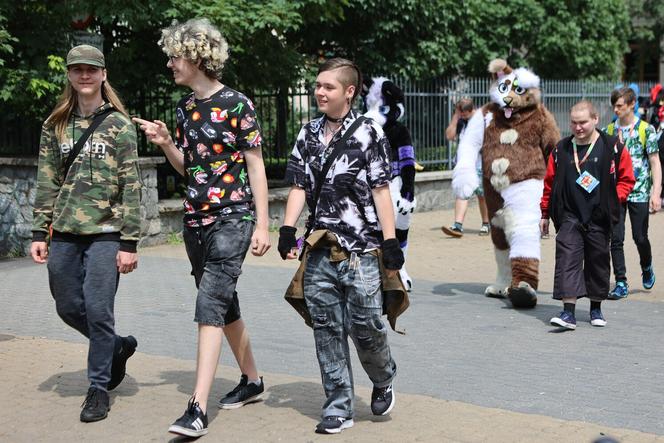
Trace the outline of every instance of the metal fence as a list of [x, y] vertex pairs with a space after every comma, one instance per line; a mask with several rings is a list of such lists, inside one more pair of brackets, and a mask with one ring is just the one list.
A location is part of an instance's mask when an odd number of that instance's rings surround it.
[[[418, 162], [432, 169], [452, 169], [456, 154], [456, 143], [446, 141], [444, 131], [453, 115], [456, 102], [463, 97], [471, 97], [477, 106], [481, 106], [489, 101], [489, 90], [491, 82], [489, 78], [450, 78], [421, 82], [409, 81], [405, 79], [395, 79], [396, 84], [404, 90], [406, 101], [404, 123], [410, 130]], [[600, 115], [600, 125], [604, 126], [609, 123], [613, 114], [609, 100], [610, 93], [617, 85], [613, 82], [593, 82], [574, 80], [544, 80], [542, 82], [542, 101], [553, 114], [563, 136], [569, 135], [569, 108], [584, 97], [594, 103]], [[653, 84], [639, 83], [640, 99], [646, 99]]]
[[[426, 81], [413, 81], [397, 77], [394, 82], [403, 89], [406, 101], [404, 123], [410, 130], [418, 161], [429, 169], [451, 169], [454, 164], [456, 144], [445, 139], [444, 130], [452, 117], [456, 102], [463, 97], [470, 97], [480, 106], [488, 101], [489, 78], [443, 78]], [[304, 87], [280, 93], [247, 92], [254, 102], [263, 131], [264, 153], [268, 174], [273, 179], [282, 175], [286, 160], [302, 124], [318, 114], [315, 101], [310, 91]], [[608, 124], [612, 115], [609, 100], [610, 93], [615, 87], [615, 83], [543, 79], [542, 84], [542, 100], [555, 117], [563, 135], [569, 134], [569, 109], [578, 100], [585, 98], [594, 102], [600, 114], [600, 125]], [[19, 156], [33, 156], [37, 154], [40, 122], [4, 120], [0, 117], [0, 155]], [[175, 124], [174, 107], [183, 91], [174, 93], [164, 90], [147, 90], [125, 99], [131, 113], [145, 118], [162, 120], [172, 129]], [[148, 142], [143, 135], [139, 134], [139, 155], [159, 155], [159, 149]], [[640, 83], [640, 97], [647, 97], [651, 84]]]

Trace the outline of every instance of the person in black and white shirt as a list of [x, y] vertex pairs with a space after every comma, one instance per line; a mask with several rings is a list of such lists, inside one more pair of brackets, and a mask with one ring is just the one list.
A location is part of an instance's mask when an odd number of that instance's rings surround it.
[[395, 234], [395, 221], [389, 186], [390, 174], [388, 142], [380, 126], [370, 119], [364, 120], [348, 139], [325, 176], [318, 202], [314, 201], [316, 183], [326, 161], [345, 134], [360, 115], [351, 110], [351, 105], [361, 88], [361, 74], [353, 62], [338, 58], [329, 60], [320, 67], [316, 81], [315, 96], [323, 116], [306, 124], [301, 130], [289, 160], [286, 177], [291, 186], [283, 225], [280, 229], [279, 251], [283, 259], [296, 259], [296, 223], [306, 203], [313, 214], [308, 223], [309, 232], [314, 231], [308, 244], [324, 232], [325, 238], [305, 249], [304, 297], [312, 322], [318, 359], [327, 400], [323, 406], [322, 419], [315, 431], [319, 433], [337, 433], [353, 425], [353, 381], [347, 336], [352, 338], [364, 369], [374, 385], [371, 408], [374, 415], [387, 415], [394, 406], [393, 380], [397, 372], [387, 340], [387, 329], [381, 318], [383, 301], [378, 249], [382, 250], [383, 263], [389, 277], [395, 277], [405, 261]]

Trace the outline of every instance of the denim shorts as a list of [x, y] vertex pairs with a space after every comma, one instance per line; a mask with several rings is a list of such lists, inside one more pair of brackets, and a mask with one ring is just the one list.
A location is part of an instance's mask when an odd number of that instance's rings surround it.
[[231, 219], [219, 219], [209, 225], [194, 228], [185, 226], [183, 236], [186, 249], [192, 267], [192, 271], [198, 290], [194, 321], [203, 324], [215, 326], [224, 326], [238, 320], [241, 316], [238, 298], [235, 290], [238, 278], [241, 272], [241, 267], [249, 247], [253, 231], [254, 221], [233, 218]]

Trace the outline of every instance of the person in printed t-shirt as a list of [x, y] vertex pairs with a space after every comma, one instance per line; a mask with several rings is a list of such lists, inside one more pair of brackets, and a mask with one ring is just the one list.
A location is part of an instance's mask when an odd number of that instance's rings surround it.
[[194, 321], [199, 323], [196, 383], [185, 413], [169, 427], [170, 432], [192, 437], [204, 435], [208, 432], [207, 402], [218, 364], [223, 334], [227, 339], [242, 373], [240, 384], [219, 401], [220, 408], [232, 409], [260, 399], [264, 390], [262, 378], [258, 374], [245, 326], [240, 314], [236, 285], [249, 246], [253, 255], [262, 256], [269, 248], [267, 183], [261, 151], [261, 134], [253, 104], [247, 97], [219, 81], [221, 71], [228, 56], [228, 45], [220, 32], [205, 19], [196, 19], [164, 29], [159, 43], [169, 58], [167, 65], [173, 72], [175, 84], [189, 87], [193, 91], [179, 102], [176, 109], [177, 127], [174, 143], [164, 122], [136, 119], [151, 142], [160, 146], [175, 169], [187, 178], [183, 237], [198, 291]]
[[281, 228], [278, 249], [282, 259], [296, 259], [297, 246], [295, 225], [306, 203], [312, 215], [307, 225], [312, 237], [324, 235], [315, 245], [306, 248], [306, 268], [304, 272], [304, 297], [312, 322], [316, 350], [326, 397], [322, 413], [322, 421], [317, 425], [316, 433], [336, 433], [353, 426], [354, 404], [353, 380], [347, 336], [352, 338], [365, 371], [373, 383], [371, 410], [376, 415], [386, 415], [393, 409], [395, 397], [391, 386], [397, 370], [387, 340], [387, 329], [381, 318], [383, 301], [378, 250], [382, 249], [383, 264], [389, 276], [395, 277], [405, 261], [395, 233], [395, 221], [389, 186], [391, 175], [388, 143], [380, 125], [368, 119], [359, 124], [332, 164], [321, 185], [320, 197], [316, 203], [314, 197], [318, 176], [335, 147], [361, 116], [350, 108], [361, 88], [362, 80], [358, 68], [349, 60], [334, 58], [321, 65], [316, 80], [315, 95], [319, 108], [325, 115], [306, 124], [300, 131], [288, 162], [286, 179], [292, 186], [288, 197], [284, 224]]
[[623, 205], [620, 222], [614, 226], [611, 238], [611, 255], [616, 285], [609, 295], [609, 299], [621, 299], [627, 297], [629, 293], [624, 252], [625, 224], [626, 213], [629, 213], [632, 235], [639, 255], [642, 274], [642, 284], [645, 289], [652, 289], [655, 283], [655, 273], [653, 268], [651, 244], [648, 238], [649, 214], [661, 210], [661, 193], [662, 173], [658, 153], [659, 149], [655, 129], [646, 122], [635, 115], [634, 109], [637, 103], [637, 98], [633, 88], [626, 87], [612, 91], [611, 101], [617, 120], [607, 126], [606, 131], [609, 135], [615, 135], [626, 147], [631, 157], [636, 183], [633, 190], [627, 198], [627, 203]]

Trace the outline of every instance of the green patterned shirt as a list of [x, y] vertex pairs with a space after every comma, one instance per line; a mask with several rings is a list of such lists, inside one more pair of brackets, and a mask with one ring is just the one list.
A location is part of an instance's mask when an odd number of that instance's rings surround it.
[[[650, 165], [648, 155], [659, 153], [656, 130], [650, 125], [643, 121], [637, 121], [633, 126], [621, 127], [616, 120], [615, 132], [623, 141], [630, 154], [636, 183], [633, 190], [627, 198], [627, 202], [634, 202], [645, 203], [649, 202], [652, 185], [652, 179]], [[645, 131], [645, 147], [644, 147], [638, 130], [639, 125], [647, 124]]]

